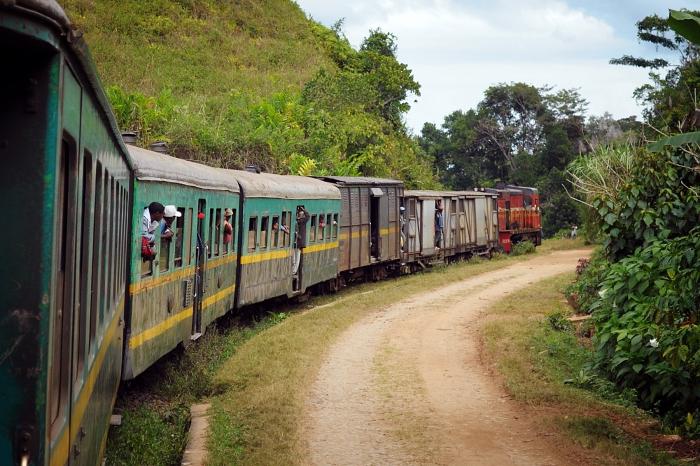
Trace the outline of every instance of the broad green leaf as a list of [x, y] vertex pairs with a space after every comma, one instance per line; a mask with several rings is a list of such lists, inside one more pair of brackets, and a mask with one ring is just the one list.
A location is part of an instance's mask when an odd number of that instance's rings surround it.
[[665, 146], [670, 146], [674, 148], [687, 144], [700, 144], [700, 130], [695, 132], [683, 133], [661, 139], [647, 146], [647, 149], [652, 152], [659, 152], [663, 150]]
[[643, 367], [643, 365], [641, 364], [634, 364], [632, 367], [633, 370], [637, 373], [639, 373]]
[[677, 33], [681, 35], [691, 42], [697, 45], [700, 45], [700, 18], [684, 11], [670, 10], [669, 11], [668, 25]]

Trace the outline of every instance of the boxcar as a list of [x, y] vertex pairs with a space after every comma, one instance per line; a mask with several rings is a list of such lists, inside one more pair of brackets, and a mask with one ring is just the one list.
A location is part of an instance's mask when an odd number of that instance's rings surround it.
[[[448, 260], [464, 256], [487, 253], [497, 245], [497, 220], [495, 208], [495, 195], [481, 192], [465, 191], [434, 191], [406, 190], [402, 201], [405, 208], [403, 232], [404, 236], [404, 262], [421, 261], [429, 262]], [[443, 222], [443, 231], [440, 239], [436, 238], [436, 215], [438, 208], [442, 208]]]
[[[237, 307], [259, 302], [279, 296], [294, 296], [304, 293], [309, 287], [335, 279], [338, 272], [338, 226], [340, 219], [340, 192], [334, 185], [311, 178], [229, 170], [229, 175], [238, 182], [241, 188], [241, 212], [239, 225], [240, 262]], [[295, 218], [296, 206], [304, 206], [310, 215], [307, 225], [307, 247], [301, 251], [297, 277], [293, 277], [294, 239], [298, 233]]]
[[498, 195], [499, 241], [505, 252], [510, 252], [511, 245], [526, 240], [532, 241], [536, 245], [541, 245], [541, 217], [538, 192], [536, 188], [517, 186], [500, 183], [494, 188], [485, 189], [485, 191]]
[[348, 278], [361, 276], [369, 272], [377, 277], [383, 275], [388, 265], [394, 263], [398, 266], [401, 259], [400, 243], [399, 206], [403, 191], [403, 182], [395, 180], [366, 177], [353, 177], [329, 176], [322, 179], [337, 186], [342, 196], [339, 243], [339, 272]]
[[[134, 167], [134, 178], [131, 245], [129, 300], [126, 316], [127, 327], [123, 377], [128, 380], [139, 374], [181, 342], [198, 338], [212, 321], [234, 307], [235, 299], [237, 244], [235, 233], [231, 243], [224, 244], [224, 213], [227, 208], [233, 211], [232, 227], [239, 212], [239, 187], [237, 181], [222, 170], [129, 145]], [[156, 259], [144, 261], [141, 257], [141, 222], [144, 209], [153, 201], [166, 205], [175, 205], [180, 215], [173, 223], [175, 234], [171, 239], [161, 237], [159, 228], [156, 232]]]
[[120, 374], [128, 245], [129, 161], [83, 41], [73, 33], [71, 24], [58, 4], [50, 0], [17, 1], [0, 3], [0, 48], [4, 52], [0, 79], [0, 155], [2, 159], [0, 208], [9, 221], [4, 227], [0, 263], [0, 396], [3, 406], [0, 422], [0, 464], [99, 464]]

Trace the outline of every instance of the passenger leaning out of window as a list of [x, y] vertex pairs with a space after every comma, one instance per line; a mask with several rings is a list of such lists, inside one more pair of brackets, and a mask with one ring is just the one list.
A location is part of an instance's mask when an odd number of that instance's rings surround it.
[[231, 223], [232, 219], [233, 213], [232, 209], [226, 207], [224, 214], [224, 220], [223, 225], [224, 231], [223, 242], [226, 247], [232, 243], [233, 228]]
[[161, 238], [164, 238], [168, 240], [171, 240], [175, 233], [172, 227], [172, 225], [175, 219], [182, 216], [182, 213], [178, 211], [176, 206], [172, 205], [166, 205], [164, 209], [163, 223], [161, 229]]
[[152, 202], [144, 210], [142, 218], [142, 258], [145, 260], [152, 260], [156, 257], [155, 244], [155, 232], [164, 216], [165, 211], [165, 207], [161, 204], [157, 202]]

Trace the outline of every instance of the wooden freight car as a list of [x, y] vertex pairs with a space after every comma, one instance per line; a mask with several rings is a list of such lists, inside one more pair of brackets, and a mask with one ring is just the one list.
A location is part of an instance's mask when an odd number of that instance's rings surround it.
[[339, 260], [338, 269], [342, 277], [346, 280], [367, 276], [377, 279], [385, 275], [389, 269], [395, 266], [398, 270], [401, 258], [400, 243], [399, 207], [403, 191], [403, 182], [395, 180], [366, 177], [352, 177], [328, 176], [321, 179], [336, 186], [342, 195], [342, 202], [340, 219], [339, 252]]
[[[497, 246], [497, 221], [495, 207], [495, 195], [480, 192], [462, 191], [430, 191], [408, 190], [403, 195], [403, 241], [404, 263], [409, 264], [415, 262], [421, 264], [448, 260], [478, 254], [486, 254]], [[438, 233], [438, 211], [442, 217], [443, 230]]]

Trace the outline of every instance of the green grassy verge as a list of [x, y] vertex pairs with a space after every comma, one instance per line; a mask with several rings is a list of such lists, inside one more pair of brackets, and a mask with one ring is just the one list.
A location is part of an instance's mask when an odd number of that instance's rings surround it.
[[596, 464], [643, 465], [676, 464], [670, 456], [656, 451], [644, 438], [654, 420], [635, 408], [630, 395], [618, 392], [610, 382], [597, 377], [586, 368], [593, 356], [585, 338], [580, 336], [588, 333], [584, 324], [577, 329], [565, 318], [570, 312], [562, 292], [564, 288], [573, 278], [573, 274], [565, 274], [536, 284], [506, 297], [491, 308], [482, 333], [486, 357], [500, 372], [507, 391], [516, 399], [538, 412], [541, 425], [544, 430], [557, 433], [562, 443], [574, 443], [581, 451], [581, 457], [596, 458]]

